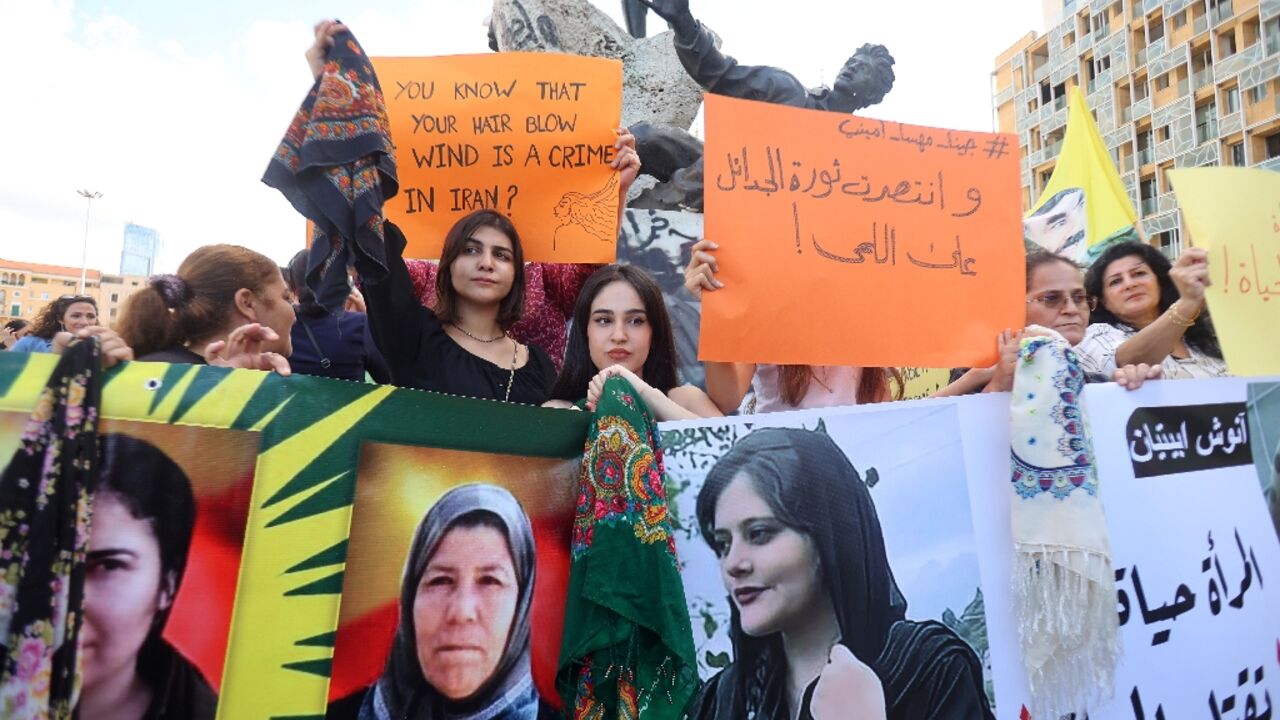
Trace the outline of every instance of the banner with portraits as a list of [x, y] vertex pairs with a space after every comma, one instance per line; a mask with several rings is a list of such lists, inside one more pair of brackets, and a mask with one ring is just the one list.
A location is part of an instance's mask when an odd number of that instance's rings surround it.
[[[197, 366], [130, 363], [107, 372], [100, 410], [103, 460], [87, 564], [81, 700], [132, 671], [179, 717], [238, 717], [357, 717], [362, 707], [403, 710], [424, 702], [503, 697], [534, 713], [560, 710], [553, 679], [561, 637], [579, 462], [591, 415], [459, 398], [390, 387]], [[835, 618], [812, 632], [850, 652], [832, 660], [841, 676], [875, 680], [888, 699], [987, 706], [997, 718], [1021, 718], [1026, 691], [1010, 589], [1008, 398], [983, 396], [661, 424], [671, 510], [703, 688], [691, 709], [692, 717], [741, 717], [740, 710], [765, 712], [789, 697], [785, 634], [805, 629], [795, 618]], [[1154, 383], [1134, 394], [1104, 385], [1086, 393], [1117, 578], [1117, 609], [1125, 648], [1114, 697], [1094, 718], [1214, 717], [1262, 717], [1279, 694], [1280, 545], [1272, 519], [1279, 392], [1275, 381], [1218, 380]], [[0, 353], [0, 452], [9, 463], [56, 361], [54, 355]], [[803, 688], [811, 702], [858, 703], [856, 682]]]

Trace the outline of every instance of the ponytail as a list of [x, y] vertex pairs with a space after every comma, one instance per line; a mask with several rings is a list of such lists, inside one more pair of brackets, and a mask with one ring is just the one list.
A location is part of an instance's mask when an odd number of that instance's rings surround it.
[[159, 275], [151, 277], [148, 287], [130, 295], [116, 329], [139, 357], [176, 346], [209, 339], [225, 329], [232, 321], [236, 293], [243, 288], [258, 294], [281, 273], [274, 261], [252, 250], [234, 245], [221, 244], [201, 247], [186, 258], [175, 275]]

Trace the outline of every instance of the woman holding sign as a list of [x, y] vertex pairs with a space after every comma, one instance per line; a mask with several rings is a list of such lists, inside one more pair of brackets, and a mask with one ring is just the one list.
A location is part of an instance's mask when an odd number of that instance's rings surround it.
[[1089, 269], [1085, 282], [1085, 288], [1098, 305], [1085, 337], [1076, 348], [1084, 370], [1111, 374], [1119, 366], [1132, 363], [1145, 363], [1162, 366], [1164, 379], [1222, 377], [1228, 374], [1220, 346], [1205, 306], [1205, 292], [1210, 283], [1207, 252], [1199, 248], [1186, 248], [1173, 265], [1157, 248], [1131, 241], [1116, 244], [1107, 249]]
[[722, 414], [706, 394], [695, 386], [678, 384], [673, 333], [660, 287], [646, 271], [636, 266], [612, 264], [601, 268], [589, 277], [577, 299], [563, 369], [552, 391], [548, 406], [569, 407], [585, 398], [585, 407], [594, 411], [605, 380], [615, 375], [626, 378], [659, 421], [718, 416]]
[[[489, 332], [476, 332], [476, 328], [467, 327], [467, 332], [476, 337], [495, 338], [497, 332], [523, 346], [540, 348], [553, 364], [552, 379], [559, 366], [566, 343], [566, 324], [585, 279], [596, 267], [591, 265], [532, 263], [525, 265], [522, 261], [517, 285], [520, 299], [516, 313], [504, 327], [492, 326]], [[446, 277], [446, 262], [443, 257], [439, 263], [403, 258], [404, 245], [400, 246], [397, 259], [389, 257], [387, 262], [405, 266], [411, 289], [423, 307], [438, 307], [442, 296], [455, 294], [455, 290]], [[618, 222], [621, 221], [625, 198], [640, 169], [639, 157], [635, 149], [635, 137], [625, 128], [617, 128], [614, 146], [616, 153], [609, 166], [618, 171]], [[325, 20], [315, 25], [315, 41], [305, 54], [314, 77], [319, 78], [335, 36], [348, 28], [334, 20]], [[393, 371], [394, 382], [399, 385], [504, 400], [506, 391], [476, 393], [476, 387], [442, 388], [419, 384], [419, 373], [411, 373], [418, 379], [406, 380]], [[446, 322], [447, 331], [469, 352], [478, 354], [504, 367], [511, 365], [509, 358], [499, 360], [484, 353], [496, 339], [477, 344], [463, 332], [456, 332], [457, 325]], [[540, 399], [521, 395], [521, 399], [507, 398], [517, 402], [540, 402], [547, 398], [544, 393]], [[376, 334], [379, 329], [372, 300], [368, 311]], [[388, 256], [392, 253], [394, 242], [387, 239]], [[393, 324], [386, 332], [401, 332]], [[378, 341], [389, 362], [395, 363]], [[409, 304], [400, 304], [401, 309], [409, 311]]]
[[851, 718], [904, 720], [992, 718], [977, 655], [953, 631], [937, 622], [905, 620], [906, 602], [894, 582], [875, 508], [865, 483], [838, 446], [825, 433], [798, 429], [771, 428], [755, 431], [736, 444], [709, 472], [697, 498], [696, 515], [703, 538], [717, 555], [729, 599], [733, 664], [706, 682], [689, 714], [700, 720], [770, 720]]
[[[788, 410], [853, 405], [901, 399], [904, 383], [901, 373], [895, 368], [865, 368], [842, 366], [776, 365], [724, 362], [705, 362], [707, 393], [722, 413], [736, 411], [750, 390], [755, 396], [745, 411], [749, 413], [764, 413]], [[685, 286], [691, 294], [700, 299], [704, 290], [714, 291], [724, 286], [715, 276], [718, 272], [718, 262], [713, 253], [719, 245], [704, 238], [693, 246], [690, 262], [685, 271]]]

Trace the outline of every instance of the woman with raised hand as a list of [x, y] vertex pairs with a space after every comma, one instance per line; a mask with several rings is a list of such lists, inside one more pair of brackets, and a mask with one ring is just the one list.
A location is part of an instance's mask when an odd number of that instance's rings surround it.
[[[566, 322], [571, 317], [577, 298], [586, 279], [598, 266], [585, 264], [531, 263], [524, 264], [521, 275], [520, 290], [522, 301], [517, 314], [504, 332], [514, 341], [526, 346], [536, 346], [543, 349], [553, 364], [555, 373], [560, 368], [566, 345]], [[615, 128], [615, 158], [608, 165], [618, 171], [618, 222], [622, 218], [626, 197], [640, 169], [639, 157], [635, 150], [635, 138], [627, 128]], [[435, 307], [441, 294], [440, 285], [444, 263], [420, 259], [400, 258], [411, 281], [411, 290], [422, 306]], [[347, 30], [346, 26], [334, 20], [323, 20], [315, 26], [315, 40], [305, 53], [313, 77], [319, 78], [337, 33]], [[388, 255], [392, 243], [388, 239]]]
[[276, 263], [260, 253], [237, 245], [222, 244], [199, 247], [184, 260], [175, 274], [153, 276], [146, 287], [129, 296], [117, 328], [139, 360], [176, 363], [202, 364], [276, 371], [282, 375], [289, 375], [290, 333], [296, 316], [288, 298], [288, 289]]
[[[1016, 332], [1008, 328], [997, 337], [998, 363], [990, 367], [954, 371], [952, 383], [934, 396], [961, 395], [980, 391], [993, 392], [1011, 390], [1015, 366], [1021, 341], [1025, 337], [1056, 333], [1074, 347], [1083, 342], [1096, 301], [1085, 290], [1085, 276], [1080, 266], [1070, 259], [1040, 249], [1028, 254], [1026, 260], [1026, 328]], [[1136, 390], [1148, 380], [1159, 379], [1162, 375], [1160, 364], [1134, 363], [1114, 369], [1112, 373], [1086, 372], [1086, 382], [1101, 382], [1114, 381], [1127, 389]]]
[[1222, 377], [1229, 374], [1206, 306], [1205, 293], [1210, 283], [1207, 252], [1200, 248], [1187, 248], [1173, 264], [1156, 248], [1137, 242], [1122, 242], [1109, 247], [1090, 268], [1085, 279], [1085, 289], [1097, 303], [1093, 321], [1076, 350], [1086, 371], [1108, 374], [1127, 364], [1145, 363], [1162, 366], [1164, 379]]
[[[705, 362], [707, 393], [722, 413], [730, 413], [738, 409], [748, 392], [754, 392], [754, 399], [745, 412], [764, 413], [786, 410], [854, 405], [901, 399], [904, 385], [901, 373], [897, 368], [837, 366], [779, 365], [730, 362]], [[717, 279], [718, 261], [714, 254], [719, 245], [704, 238], [693, 246], [690, 262], [685, 271], [685, 286], [694, 297], [701, 298], [704, 291], [717, 291], [724, 283]]]
[[552, 391], [549, 406], [570, 407], [579, 402], [594, 411], [606, 378], [619, 375], [627, 380], [659, 421], [720, 416], [721, 412], [703, 391], [691, 385], [678, 383], [673, 333], [660, 288], [647, 271], [635, 266], [613, 264], [600, 268], [589, 277], [578, 297], [568, 341], [564, 366]]
[[772, 720], [854, 718], [861, 720], [928, 720], [992, 718], [977, 655], [955, 632], [938, 622], [905, 620], [906, 602], [894, 581], [876, 511], [869, 490], [842, 450], [824, 432], [770, 427], [752, 432], [733, 446], [709, 472], [696, 500], [696, 517], [702, 537], [719, 559], [721, 578], [729, 597], [733, 662], [705, 684], [687, 714], [695, 720]]

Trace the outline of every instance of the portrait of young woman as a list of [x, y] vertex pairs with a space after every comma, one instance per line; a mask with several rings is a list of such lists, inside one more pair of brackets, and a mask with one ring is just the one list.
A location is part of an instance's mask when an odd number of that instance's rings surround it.
[[866, 482], [837, 443], [825, 431], [766, 427], [741, 436], [708, 472], [695, 500], [698, 534], [715, 555], [728, 610], [731, 662], [706, 680], [689, 716], [709, 720], [750, 717], [781, 720], [850, 717], [891, 719], [992, 717], [984, 686], [982, 665], [972, 646], [940, 621], [907, 619], [907, 601], [895, 581], [877, 511]]

